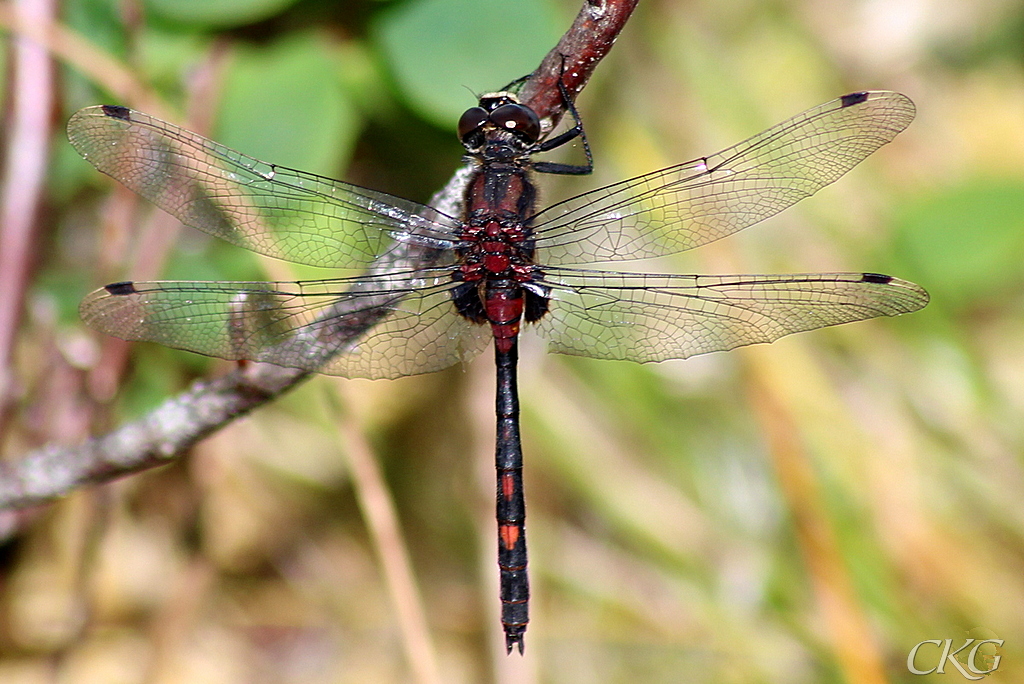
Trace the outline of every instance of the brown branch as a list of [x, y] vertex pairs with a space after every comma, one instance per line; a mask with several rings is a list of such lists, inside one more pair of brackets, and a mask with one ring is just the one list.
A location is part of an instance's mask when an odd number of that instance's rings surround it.
[[[249, 364], [217, 379], [200, 381], [141, 418], [76, 447], [49, 446], [27, 454], [18, 461], [0, 464], [0, 511], [48, 502], [80, 486], [105, 482], [118, 477], [168, 463], [203, 438], [304, 381], [311, 373], [263, 364]], [[572, 27], [521, 88], [521, 100], [554, 123], [565, 109], [555, 82], [561, 74], [570, 94], [578, 94], [625, 24], [638, 0], [591, 0], [585, 3]], [[448, 215], [458, 215], [462, 191], [468, 173], [462, 168], [434, 198], [431, 205]], [[429, 255], [406, 254], [393, 253], [374, 264], [372, 270], [377, 273], [427, 259]], [[353, 339], [364, 333], [375, 317], [367, 317], [368, 326], [348, 330]]]
[[550, 118], [553, 126], [557, 124], [565, 109], [563, 100], [557, 85], [559, 76], [573, 100], [584, 88], [598, 63], [608, 53], [639, 0], [608, 0], [604, 2], [593, 0], [585, 3], [569, 30], [565, 33], [554, 49], [549, 52], [520, 90], [521, 101], [531, 107], [541, 119]]

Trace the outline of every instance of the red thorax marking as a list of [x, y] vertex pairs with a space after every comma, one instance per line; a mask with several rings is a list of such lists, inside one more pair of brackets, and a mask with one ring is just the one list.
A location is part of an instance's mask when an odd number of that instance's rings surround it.
[[496, 274], [501, 273], [508, 269], [510, 265], [510, 257], [506, 254], [499, 254], [489, 253], [484, 257], [483, 264], [484, 268], [488, 271]]

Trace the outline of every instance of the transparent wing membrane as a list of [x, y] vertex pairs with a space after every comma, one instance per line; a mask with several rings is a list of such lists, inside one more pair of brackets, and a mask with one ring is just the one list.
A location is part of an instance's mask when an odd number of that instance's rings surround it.
[[251, 360], [347, 377], [390, 378], [439, 370], [478, 354], [491, 338], [489, 330], [455, 315], [448, 292], [452, 284], [445, 273], [410, 272], [404, 285], [398, 284], [399, 273], [380, 278], [337, 279], [296, 283], [270, 282], [197, 282], [177, 281], [118, 283], [93, 292], [81, 304], [80, 313], [89, 326], [123, 339], [155, 342], [167, 346], [231, 360]]
[[67, 129], [72, 146], [92, 165], [192, 227], [252, 251], [293, 262], [332, 268], [365, 268], [397, 242], [418, 242], [431, 247], [451, 246], [460, 222], [424, 205], [335, 180], [262, 162], [188, 131], [136, 111], [120, 107], [98, 106], [82, 109], [70, 118]]
[[598, 358], [647, 362], [681, 358], [758, 343], [767, 343], [792, 333], [871, 318], [913, 312], [923, 307], [929, 299], [925, 291], [914, 283], [876, 274], [850, 273], [715, 276], [693, 275], [653, 275], [549, 268], [541, 282], [552, 289], [549, 313], [535, 325], [537, 333], [549, 341], [549, 351]]
[[804, 112], [722, 152], [588, 192], [544, 209], [533, 218], [539, 261], [554, 265], [647, 258], [693, 249], [736, 232], [776, 214], [833, 182], [908, 126], [915, 114], [914, 104], [906, 97], [895, 92], [866, 92], [842, 97]]

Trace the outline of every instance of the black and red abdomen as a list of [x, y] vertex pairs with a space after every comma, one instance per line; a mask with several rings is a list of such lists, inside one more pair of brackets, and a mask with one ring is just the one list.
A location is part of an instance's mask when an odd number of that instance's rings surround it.
[[496, 349], [501, 352], [507, 352], [512, 348], [518, 335], [524, 307], [524, 290], [511, 281], [497, 280], [487, 282], [484, 289], [483, 300], [484, 309], [487, 319], [491, 325], [495, 341]]

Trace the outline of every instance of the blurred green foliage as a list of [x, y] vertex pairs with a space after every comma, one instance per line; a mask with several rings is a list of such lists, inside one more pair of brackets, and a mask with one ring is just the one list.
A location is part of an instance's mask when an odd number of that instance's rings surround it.
[[1024, 250], [1024, 184], [1019, 179], [974, 177], [958, 187], [946, 187], [905, 203], [896, 219], [896, 245], [905, 264], [919, 281], [927, 284], [939, 305], [962, 309], [974, 306], [997, 305], [1009, 293], [1024, 286], [1024, 271], [1021, 260]]
[[175, 22], [179, 22], [197, 30], [238, 27], [268, 19], [279, 13], [288, 9], [297, 0], [147, 0], [145, 7], [157, 17]]
[[[224, 81], [221, 104], [222, 110], [214, 134], [218, 141], [236, 149], [246, 149], [253, 156], [291, 167], [326, 175], [343, 166], [350, 154], [357, 134], [358, 118], [345, 90], [341, 75], [347, 66], [341, 54], [318, 36], [298, 34], [272, 44], [239, 50], [233, 56]], [[289, 132], [285, 138], [279, 134], [283, 127]]]
[[400, 3], [381, 14], [373, 27], [373, 33], [391, 67], [395, 83], [417, 113], [440, 126], [450, 126], [467, 107], [467, 87], [470, 105], [477, 94], [496, 89], [536, 68], [539, 55], [544, 55], [552, 48], [562, 32], [558, 27], [558, 14], [551, 3], [544, 0], [521, 0], [511, 3], [498, 0], [422, 0], [417, 2]]

